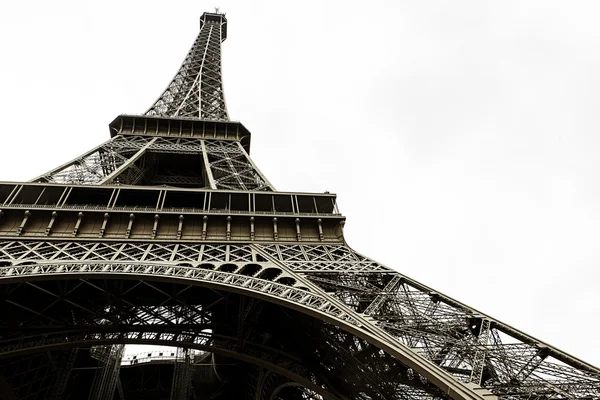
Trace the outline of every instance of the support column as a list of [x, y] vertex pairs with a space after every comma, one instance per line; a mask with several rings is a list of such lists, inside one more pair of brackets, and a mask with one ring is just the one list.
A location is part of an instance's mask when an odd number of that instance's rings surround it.
[[121, 364], [121, 360], [124, 352], [125, 345], [114, 345], [98, 347], [92, 349], [92, 357], [99, 359], [99, 367], [95, 374], [88, 400], [112, 400], [114, 397], [114, 393], [117, 386]]
[[486, 356], [488, 343], [488, 339], [490, 335], [490, 330], [491, 326], [490, 320], [482, 318], [478, 338], [477, 337], [478, 347], [474, 358], [471, 376], [469, 382], [475, 383], [479, 385], [482, 379]]
[[192, 373], [191, 368], [191, 357], [187, 348], [177, 348], [176, 357], [174, 368], [173, 380], [170, 400], [188, 400], [190, 394]]
[[63, 399], [64, 395], [77, 355], [79, 349], [74, 348], [69, 351], [69, 353], [62, 368], [60, 369], [50, 397], [51, 400], [58, 400]]

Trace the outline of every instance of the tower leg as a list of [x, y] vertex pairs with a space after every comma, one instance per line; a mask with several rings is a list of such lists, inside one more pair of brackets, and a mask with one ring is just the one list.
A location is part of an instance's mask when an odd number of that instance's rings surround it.
[[78, 348], [72, 348], [69, 352], [63, 366], [59, 372], [50, 397], [51, 400], [59, 400], [63, 398], [76, 358], [78, 352]]
[[173, 381], [170, 400], [186, 400], [189, 398], [191, 386], [191, 358], [187, 348], [177, 348], [176, 357], [174, 368]]
[[124, 352], [125, 345], [117, 345], [98, 347], [92, 349], [92, 357], [99, 359], [99, 367], [96, 371], [89, 396], [89, 400], [112, 400], [117, 386], [121, 364], [121, 360]]

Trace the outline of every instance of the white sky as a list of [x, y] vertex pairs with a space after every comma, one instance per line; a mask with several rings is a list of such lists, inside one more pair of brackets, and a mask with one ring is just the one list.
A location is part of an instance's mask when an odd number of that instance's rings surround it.
[[217, 4], [195, 1], [33, 1], [0, 4], [0, 54], [1, 180], [28, 180], [75, 157], [109, 138], [107, 124], [120, 113], [144, 113], [169, 82], [198, 33], [198, 16], [218, 5], [229, 19], [229, 37], [223, 47], [225, 89], [231, 118], [243, 122], [253, 133], [252, 158], [278, 190], [338, 193], [342, 213], [348, 216], [345, 234], [352, 248], [595, 365], [600, 365], [599, 315], [600, 311], [600, 140], [597, 133], [600, 127], [600, 1], [440, 1], [304, 1], [293, 6], [281, 1], [223, 1]]

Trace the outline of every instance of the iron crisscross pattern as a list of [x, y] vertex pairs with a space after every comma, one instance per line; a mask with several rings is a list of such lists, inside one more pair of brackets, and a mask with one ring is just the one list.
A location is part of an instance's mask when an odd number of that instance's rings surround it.
[[221, 21], [207, 21], [202, 27], [198, 36], [176, 75], [163, 93], [145, 114], [149, 116], [186, 117], [208, 120], [229, 121], [223, 89], [221, 73]]
[[[321, 315], [357, 329], [364, 329], [386, 339], [390, 345], [410, 348], [425, 361], [436, 365], [466, 384], [470, 382], [485, 388], [501, 398], [529, 398], [540, 392], [548, 396], [584, 397], [597, 394], [600, 374], [591, 369], [582, 367], [559, 351], [515, 331], [508, 326], [467, 307], [357, 253], [343, 245], [259, 245], [138, 243], [5, 241], [0, 243], [0, 259], [6, 260], [0, 270], [0, 280], [20, 281], [43, 277], [54, 279], [127, 276], [142, 282], [165, 278], [198, 283], [221, 289], [248, 292]], [[187, 314], [177, 307], [139, 308], [130, 323], [144, 325], [176, 320], [193, 323], [192, 315], [202, 313], [197, 310]], [[377, 268], [363, 267], [375, 263]], [[346, 269], [338, 268], [345, 263]]]
[[[9, 189], [7, 220], [25, 240], [0, 240], [0, 331], [0, 358], [19, 361], [0, 364], [0, 374], [17, 365], [8, 378], [0, 377], [0, 384], [25, 391], [38, 387], [34, 394], [63, 393], [79, 347], [92, 348], [91, 357], [100, 361], [91, 390], [97, 399], [112, 399], [117, 389], [124, 342], [179, 346], [172, 398], [189, 396], [191, 360], [182, 346], [236, 357], [252, 365], [246, 384], [254, 400], [277, 400], [292, 392], [298, 398], [367, 399], [423, 399], [452, 397], [467, 400], [499, 397], [503, 399], [600, 399], [600, 370], [370, 259], [341, 244], [328, 244], [327, 234], [344, 244], [342, 224], [320, 219], [312, 227], [296, 216], [331, 209], [316, 197], [288, 196], [287, 206], [277, 205], [279, 196], [251, 192], [275, 190], [249, 156], [250, 134], [241, 124], [229, 122], [221, 73], [221, 44], [226, 36], [226, 16], [217, 12], [202, 15], [200, 33], [175, 77], [144, 117], [120, 116], [111, 126], [112, 139], [33, 181], [71, 185], [75, 187], [45, 190], [53, 184]], [[45, 209], [56, 206], [62, 218], [76, 217], [60, 210], [109, 208], [133, 213], [120, 215], [78, 213], [74, 229], [57, 229], [58, 212], [52, 212], [47, 226], [42, 213], [12, 209], [35, 204], [28, 197], [37, 198]], [[223, 219], [182, 214], [199, 204], [207, 214], [269, 210], [278, 217], [256, 214], [243, 226], [236, 214]], [[94, 236], [84, 236], [79, 226], [103, 226]], [[109, 185], [114, 188], [79, 189], [75, 185]], [[231, 233], [250, 228], [247, 239]], [[154, 190], [125, 187], [116, 185], [148, 185]], [[178, 234], [168, 237], [160, 234], [170, 228]], [[214, 189], [242, 191], [247, 193], [219, 193]], [[171, 204], [163, 219], [160, 205]], [[62, 366], [51, 365], [53, 351]], [[199, 243], [185, 235], [195, 230]], [[261, 234], [268, 227], [268, 241]], [[224, 237], [214, 234], [223, 227]], [[171, 186], [187, 188], [170, 191]], [[46, 376], [36, 379], [39, 370]]]
[[272, 188], [267, 180], [254, 165], [245, 150], [238, 141], [233, 142], [225, 141], [212, 140], [205, 142], [207, 160], [211, 170], [214, 181], [214, 185], [216, 189], [240, 190], [271, 190]]
[[[299, 304], [315, 307], [320, 310], [336, 309], [336, 317], [350, 318], [358, 324], [356, 317], [350, 317], [350, 312], [366, 317], [396, 341], [414, 349], [419, 355], [466, 382], [472, 380], [499, 395], [524, 396], [540, 390], [587, 395], [594, 392], [600, 383], [600, 377], [596, 372], [578, 368], [534, 340], [516, 336], [507, 325], [481, 315], [477, 311], [461, 305], [398, 273], [372, 261], [344, 246], [334, 245], [254, 245], [74, 242], [0, 241], [0, 258], [13, 261], [14, 266], [1, 268], [4, 277], [50, 274], [124, 273], [154, 277], [164, 275], [205, 280], [293, 299]], [[324, 297], [292, 287], [230, 272], [219, 271], [215, 266], [233, 262], [232, 271], [241, 271], [241, 263], [261, 263], [260, 253], [279, 262], [294, 273], [298, 273], [342, 302], [349, 310], [343, 311], [331, 303], [323, 303]], [[212, 269], [194, 268], [191, 263], [210, 263]], [[482, 325], [489, 321], [489, 335], [481, 336]], [[473, 375], [475, 367], [481, 372]]]
[[256, 261], [255, 251], [249, 246], [242, 245], [165, 243], [107, 242], [38, 241], [0, 241], [0, 259], [25, 261], [52, 260], [74, 261], [95, 260], [107, 261], [116, 260], [138, 261], [143, 262], [148, 261], [181, 262], [251, 262]]
[[203, 282], [225, 288], [237, 288], [270, 297], [279, 301], [284, 301], [304, 307], [340, 320], [352, 325], [359, 326], [359, 322], [344, 311], [321, 295], [299, 288], [261, 278], [216, 270], [161, 263], [129, 263], [121, 261], [103, 262], [92, 261], [94, 262], [52, 263], [28, 263], [6, 267], [0, 267], [0, 279], [17, 279], [29, 277], [52, 277], [57, 278], [63, 276], [83, 277], [92, 275], [107, 276], [127, 275], [141, 279], [153, 279], [164, 277]]
[[[153, 139], [144, 137], [124, 136], [118, 135], [74, 160], [32, 180], [52, 183], [89, 185], [106, 183], [109, 178], [144, 148]], [[133, 163], [128, 170], [133, 175], [121, 183], [135, 183], [135, 177], [140, 175], [142, 172], [140, 168]]]
[[201, 140], [194, 138], [163, 138], [161, 137], [154, 143], [149, 147], [149, 151], [155, 151], [163, 153], [188, 154], [201, 154], [202, 152]]
[[293, 269], [298, 272], [314, 272], [333, 273], [345, 271], [359, 272], [389, 272], [390, 270], [371, 260], [352, 251], [348, 247], [341, 245], [317, 245], [313, 246], [299, 245], [260, 245], [260, 248], [276, 258], [283, 261]]
[[592, 367], [582, 365], [579, 361], [512, 328], [388, 268], [374, 262], [345, 246], [277, 245], [257, 245], [262, 251], [290, 268], [338, 299], [355, 312], [365, 317], [388, 334], [394, 340], [411, 348], [424, 358], [437, 365], [463, 382], [482, 386], [501, 398], [518, 398], [559, 397], [574, 398], [597, 397], [600, 392], [600, 373]]
[[[244, 148], [238, 140], [229, 141], [208, 139], [151, 137], [127, 135], [118, 135], [81, 156], [36, 178], [31, 181], [64, 184], [90, 185], [109, 184], [118, 184], [137, 185], [150, 175], [155, 163], [153, 155], [160, 154], [181, 154], [202, 156], [208, 169], [210, 185], [212, 189], [239, 190], [273, 190], [272, 186], [252, 161]], [[202, 187], [202, 178], [195, 176], [173, 176], [165, 175], [170, 171], [162, 170], [155, 173], [153, 178], [156, 184], [165, 183], [177, 185], [184, 183]]]

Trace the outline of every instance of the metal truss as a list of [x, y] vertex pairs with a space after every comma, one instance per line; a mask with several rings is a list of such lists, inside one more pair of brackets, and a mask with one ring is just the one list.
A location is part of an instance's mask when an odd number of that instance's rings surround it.
[[255, 263], [266, 259], [261, 258], [253, 247], [241, 245], [211, 244], [143, 243], [123, 243], [65, 241], [0, 241], [0, 260], [11, 260], [16, 265], [25, 263], [29, 261], [60, 260], [67, 262], [92, 261], [113, 261], [157, 262], [192, 263], [210, 263], [214, 262], [241, 263]]
[[178, 348], [176, 352], [176, 356], [174, 369], [173, 380], [171, 391], [171, 400], [187, 400], [189, 397], [191, 386], [192, 361], [189, 352], [187, 348]]
[[229, 120], [224, 96], [221, 72], [221, 42], [226, 39], [223, 34], [227, 22], [223, 14], [205, 14], [199, 34], [191, 49], [183, 62], [181, 67], [164, 92], [145, 114], [151, 116], [162, 116], [196, 118], [207, 120], [218, 120], [225, 121]]
[[[128, 276], [151, 280], [163, 277], [200, 282], [204, 285], [246, 293], [314, 315], [377, 342], [380, 348], [384, 345], [416, 352], [424, 365], [443, 370], [459, 381], [485, 388], [499, 397], [514, 398], [554, 396], [581, 397], [597, 395], [600, 382], [598, 370], [532, 338], [428, 288], [341, 245], [230, 245], [216, 244], [194, 245], [145, 243], [17, 242], [0, 243], [0, 256], [6, 260], [6, 266], [0, 269], [0, 280], [23, 281], [36, 277], [54, 277], [58, 279], [95, 276]], [[168, 319], [140, 309], [137, 313], [138, 323]], [[400, 362], [410, 362], [400, 354]]]
[[123, 183], [135, 183], [136, 177], [140, 175], [140, 169], [131, 162], [137, 160], [144, 152], [148, 145], [154, 139], [136, 136], [117, 136], [79, 157], [32, 180], [34, 182], [65, 183], [85, 185], [97, 185], [111, 182], [127, 165], [131, 176], [127, 177]]
[[462, 304], [396, 272], [388, 269], [343, 246], [271, 245], [255, 245], [277, 260], [303, 274], [309, 280], [382, 329], [397, 341], [411, 348], [424, 358], [437, 365], [463, 382], [482, 386], [501, 398], [545, 398], [552, 397], [579, 398], [600, 396], [600, 371], [505, 324]]
[[[209, 187], [213, 189], [240, 190], [273, 190], [272, 186], [252, 161], [239, 141], [207, 140], [188, 138], [172, 138], [117, 135], [110, 140], [79, 157], [34, 179], [33, 182], [90, 185], [120, 184], [135, 185], [146, 181], [156, 185], [166, 184], [175, 186], [190, 185], [197, 187]], [[200, 162], [193, 165], [186, 171], [179, 168], [172, 172], [164, 167], [160, 172], [152, 169], [157, 165], [155, 154], [185, 154], [201, 156], [204, 160], [204, 165]], [[204, 182], [202, 167], [204, 167], [208, 177], [207, 182]]]
[[[41, 183], [1, 185], [0, 237], [0, 390], [7, 387], [17, 399], [59, 398], [68, 391], [69, 377], [83, 349], [93, 349], [84, 360], [97, 360], [90, 399], [112, 399], [116, 389], [124, 399], [119, 376], [124, 345], [129, 343], [176, 346], [171, 399], [188, 399], [196, 368], [207, 373], [203, 383], [231, 397], [256, 400], [311, 399], [357, 400], [376, 399], [584, 399], [600, 399], [600, 370], [586, 363], [351, 250], [343, 241], [343, 219], [335, 205], [335, 196], [278, 193], [249, 158], [250, 134], [240, 123], [228, 122], [221, 75], [221, 43], [226, 37], [227, 21], [222, 13], [204, 13], [200, 33], [173, 81], [144, 116], [119, 116], [110, 126], [112, 139], [34, 180]], [[194, 363], [189, 349], [199, 350], [201, 363]], [[154, 187], [141, 189], [130, 185]]]
[[108, 346], [97, 347], [91, 348], [92, 357], [100, 361], [100, 366], [96, 371], [89, 396], [89, 400], [112, 400], [119, 378], [119, 373], [121, 365], [121, 360], [124, 352], [125, 346], [121, 344]]
[[[36, 353], [38, 354], [27, 355], [20, 358], [11, 360], [0, 368], [0, 376], [4, 384], [0, 393], [8, 399], [31, 399], [42, 398], [43, 395], [51, 391], [54, 386], [54, 382], [58, 379], [56, 367], [56, 362], [50, 354], [46, 353]], [[12, 393], [6, 390], [10, 388]]]
[[[220, 265], [210, 264], [203, 264], [199, 266], [184, 266], [142, 263], [124, 263], [116, 261], [105, 263], [75, 263], [29, 264], [1, 269], [0, 274], [0, 279], [11, 280], [20, 280], [27, 277], [43, 277], [59, 279], [61, 274], [66, 279], [91, 275], [103, 276], [108, 278], [123, 275], [136, 279], [152, 279], [157, 277], [172, 278], [202, 282], [226, 290], [236, 289], [244, 293], [248, 292], [273, 301], [293, 305], [320, 315], [326, 315], [347, 324], [359, 326], [358, 320], [321, 294], [316, 294], [301, 287], [293, 287], [296, 283], [294, 279], [287, 276], [280, 270], [267, 264], [260, 268], [257, 277], [245, 274], [244, 270], [254, 270], [256, 264], [249, 264], [241, 265], [228, 263]], [[146, 315], [142, 314], [135, 317], [141, 320], [146, 319]]]
[[160, 137], [148, 148], [150, 150], [163, 153], [184, 154], [202, 154], [202, 141], [194, 138], [182, 138], [180, 137], [176, 138]]
[[74, 367], [78, 350], [77, 348], [72, 348], [71, 350], [67, 351], [64, 358], [65, 360], [60, 370], [57, 370], [57, 375], [56, 380], [50, 395], [50, 400], [59, 400], [64, 398], [69, 379], [73, 368]]
[[384, 272], [389, 273], [391, 270], [351, 250], [349, 247], [342, 245], [290, 246], [278, 245], [269, 245], [259, 246], [259, 248], [278, 260], [285, 261], [286, 265], [295, 271], [304, 273], [315, 272]]
[[[149, 121], [155, 126], [155, 133], [148, 131], [149, 119], [143, 119], [143, 129], [139, 135], [132, 120], [130, 135], [123, 135], [124, 130], [122, 118], [116, 135], [112, 139], [72, 161], [53, 170], [33, 180], [39, 182], [97, 185], [112, 184], [199, 187], [232, 190], [275, 190], [251, 160], [240, 140], [249, 141], [249, 135], [240, 138], [238, 126], [231, 140], [209, 140], [203, 124], [201, 135], [206, 139], [158, 137], [159, 132], [168, 136], [172, 135], [171, 122], [179, 124], [179, 135], [183, 134], [184, 119], [195, 119], [213, 121], [229, 121], [224, 95], [221, 74], [221, 43], [226, 37], [226, 20], [224, 14], [206, 13], [202, 16], [200, 33], [177, 74], [164, 92], [145, 115], [149, 117], [163, 117], [176, 118], [165, 122], [168, 126], [166, 133], [158, 120]], [[161, 165], [157, 160], [156, 154], [179, 154], [202, 155], [204, 163], [192, 163], [187, 168], [171, 170], [174, 164]], [[217, 139], [217, 126], [214, 125], [213, 139]]]
[[[38, 349], [43, 348], [52, 349], [70, 347], [74, 345], [93, 346], [93, 350], [112, 354], [109, 362], [101, 361], [101, 366], [96, 375], [104, 386], [100, 387], [103, 397], [108, 391], [106, 381], [114, 385], [115, 372], [121, 367], [116, 365], [117, 354], [113, 349], [122, 350], [123, 344], [106, 345], [112, 343], [126, 343], [176, 345], [184, 345], [188, 348], [201, 350], [244, 361], [277, 373], [303, 386], [322, 394], [328, 393], [312, 382], [316, 379], [314, 375], [304, 367], [298, 364], [297, 358], [261, 343], [255, 343], [246, 339], [241, 347], [239, 338], [215, 334], [208, 331], [190, 331], [190, 326], [180, 326], [176, 324], [163, 324], [163, 326], [124, 326], [108, 331], [105, 326], [95, 326], [88, 324], [85, 328], [71, 331], [47, 331], [42, 335], [32, 336], [13, 344], [3, 341], [4, 345], [9, 345], [1, 350], [0, 359], [6, 356], [6, 350], [19, 351], [21, 355], [29, 349]], [[182, 377], [176, 372], [173, 379], [180, 381]], [[98, 398], [98, 392], [94, 389], [92, 398]], [[181, 392], [176, 391], [175, 395], [179, 396]], [[338, 398], [330, 396], [324, 396], [328, 398]], [[190, 370], [194, 367], [189, 365]]]
[[[250, 301], [240, 303], [241, 317], [237, 325], [229, 329], [222, 324], [216, 325], [218, 306], [228, 301], [228, 295], [218, 298], [206, 307], [193, 313], [196, 319], [193, 330], [174, 315], [163, 315], [163, 320], [154, 320], [143, 323], [130, 319], [140, 305], [139, 289], [147, 286], [155, 290], [157, 302], [196, 298], [195, 287], [181, 286], [175, 290], [179, 295], [171, 298], [165, 291], [167, 287], [156, 282], [137, 283], [133, 281], [120, 292], [121, 304], [112, 303], [109, 311], [100, 296], [90, 296], [94, 290], [117, 294], [108, 280], [80, 280], [60, 283], [66, 291], [60, 289], [55, 293], [66, 292], [65, 299], [71, 303], [74, 314], [57, 306], [56, 310], [45, 309], [45, 314], [62, 319], [80, 320], [88, 311], [82, 309], [104, 309], [106, 314], [84, 319], [85, 323], [66, 329], [58, 324], [37, 327], [38, 333], [24, 337], [4, 338], [0, 342], [0, 359], [10, 354], [16, 355], [42, 349], [48, 351], [75, 346], [94, 346], [121, 343], [147, 343], [185, 346], [243, 360], [285, 378], [284, 382], [293, 382], [295, 389], [317, 394], [327, 399], [358, 398], [356, 393], [365, 393], [374, 399], [414, 398], [419, 399], [445, 397], [437, 388], [413, 370], [404, 366], [392, 357], [354, 335], [319, 320], [272, 308], [264, 315], [277, 316], [281, 323], [278, 327], [291, 329], [284, 335], [270, 335], [256, 319], [263, 310], [261, 304]], [[22, 293], [54, 291], [57, 285], [36, 284], [13, 287], [7, 295], [14, 306]], [[265, 382], [258, 382], [257, 387], [266, 399], [282, 382], [278, 380], [275, 387]], [[24, 312], [33, 315], [40, 314], [45, 304], [29, 304]], [[113, 377], [114, 363], [108, 369], [106, 361], [96, 375]], [[114, 346], [92, 347], [112, 354]], [[237, 332], [234, 337], [216, 333], [224, 330]], [[109, 319], [120, 323], [107, 324]], [[101, 381], [115, 381], [107, 378]]]
[[242, 146], [239, 142], [215, 141], [206, 141], [204, 145], [205, 158], [209, 166], [211, 187], [217, 189], [242, 190], [274, 190], [272, 186], [256, 167]]
[[[487, 387], [495, 393], [525, 396], [536, 390], [568, 391], [576, 389], [587, 395], [600, 384], [600, 374], [592, 369], [577, 365], [577, 361], [530, 338], [524, 338], [509, 327], [441, 295], [343, 246], [337, 245], [207, 245], [112, 243], [32, 242], [1, 242], [0, 247], [2, 258], [14, 260], [14, 266], [1, 270], [5, 278], [33, 274], [126, 273], [150, 276], [167, 275], [206, 280], [231, 286], [239, 286], [265, 294], [298, 302], [304, 306], [325, 310], [353, 325], [361, 323], [334, 303], [326, 301], [326, 295], [333, 295], [356, 313], [367, 317], [395, 339], [465, 382], [474, 382]], [[305, 284], [289, 272], [298, 273], [325, 291], [320, 297], [308, 292]], [[35, 260], [48, 260], [53, 264], [29, 264]], [[160, 263], [180, 264], [167, 267]], [[267, 277], [273, 281], [266, 285]]]

